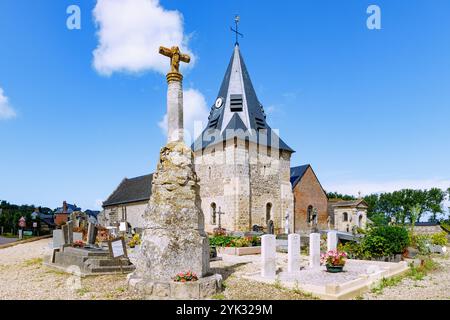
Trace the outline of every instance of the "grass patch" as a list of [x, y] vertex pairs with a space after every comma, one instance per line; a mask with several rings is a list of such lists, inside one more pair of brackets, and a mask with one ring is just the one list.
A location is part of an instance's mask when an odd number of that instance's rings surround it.
[[372, 288], [371, 292], [375, 294], [382, 294], [384, 289], [388, 287], [392, 287], [398, 285], [404, 278], [409, 278], [415, 281], [420, 281], [430, 272], [438, 269], [441, 266], [431, 258], [427, 257], [423, 261], [420, 266], [416, 266], [412, 263], [409, 265], [410, 269], [403, 275], [396, 276], [391, 278], [382, 278], [380, 282], [377, 286]]
[[402, 281], [405, 276], [401, 275], [403, 276], [397, 276], [390, 278], [382, 278], [378, 285], [377, 286], [372, 288], [371, 291], [372, 293], [377, 294], [381, 294], [385, 288], [394, 286], [398, 284]]
[[225, 299], [225, 295], [220, 293], [221, 294], [216, 294], [211, 297], [212, 299], [219, 300], [223, 300]]
[[126, 288], [124, 287], [120, 287], [115, 290], [120, 293], [124, 293], [126, 290]]
[[285, 288], [283, 287], [279, 278], [279, 276], [277, 276], [273, 285], [273, 287], [274, 287], [279, 290], [281, 290]]
[[81, 288], [76, 290], [76, 292], [80, 297], [81, 295], [81, 297], [90, 292], [90, 291], [87, 287], [83, 287]]
[[27, 260], [22, 264], [27, 267], [38, 265], [41, 265], [43, 261], [43, 258], [34, 258], [32, 259]]

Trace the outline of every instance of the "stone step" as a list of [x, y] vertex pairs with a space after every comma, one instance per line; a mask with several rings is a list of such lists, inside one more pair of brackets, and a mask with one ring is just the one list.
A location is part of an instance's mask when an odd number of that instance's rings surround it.
[[[109, 273], [120, 272], [121, 270], [120, 266], [111, 266], [109, 267], [95, 267], [89, 268], [89, 271], [92, 273]], [[135, 270], [135, 266], [133, 265], [129, 265], [127, 266], [123, 266], [122, 268], [123, 272], [131, 272]]]
[[[84, 265], [89, 265], [95, 267], [104, 267], [115, 266], [119, 266], [120, 264], [119, 260], [113, 259], [100, 259], [90, 258], [84, 262], [86, 264]], [[129, 265], [131, 264], [128, 259], [122, 259], [122, 265], [125, 266]]]

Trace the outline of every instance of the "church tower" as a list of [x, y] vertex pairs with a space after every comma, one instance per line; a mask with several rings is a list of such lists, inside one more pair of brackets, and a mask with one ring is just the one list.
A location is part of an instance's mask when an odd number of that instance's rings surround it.
[[222, 83], [217, 99], [211, 109], [206, 128], [192, 146], [195, 154], [196, 171], [199, 178], [202, 207], [205, 217], [205, 230], [212, 231], [220, 225], [228, 231], [250, 231], [255, 225], [265, 228], [266, 232], [284, 233], [287, 226], [292, 232], [293, 220], [293, 195], [290, 180], [290, 161], [293, 151], [279, 136], [278, 132], [268, 125], [262, 104], [258, 99], [242, 56], [237, 42]]

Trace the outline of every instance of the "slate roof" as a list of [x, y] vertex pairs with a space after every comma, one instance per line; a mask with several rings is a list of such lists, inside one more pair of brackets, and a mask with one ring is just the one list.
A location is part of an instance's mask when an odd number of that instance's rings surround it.
[[356, 207], [362, 205], [368, 207], [367, 203], [362, 199], [358, 199], [360, 200], [344, 201], [339, 201], [335, 203], [332, 203], [332, 206], [335, 207]]
[[308, 163], [307, 165], [297, 166], [299, 167], [294, 167], [290, 169], [290, 181], [293, 188], [298, 184], [307, 170], [310, 166]]
[[[226, 140], [236, 137], [243, 139], [247, 138], [253, 142], [283, 150], [294, 152], [272, 129], [266, 121], [266, 117], [263, 106], [258, 99], [252, 83], [238, 44], [236, 44], [221, 86], [217, 98], [222, 98], [223, 102], [221, 108], [216, 108], [215, 104], [212, 106], [207, 126], [197, 140], [193, 143], [192, 148], [195, 151], [200, 150]], [[242, 108], [241, 111], [233, 111], [232, 99], [236, 99], [236, 97], [242, 97], [242, 102], [237, 104]], [[240, 130], [237, 132], [230, 132], [230, 129], [235, 130]]]
[[[83, 210], [75, 205], [71, 204], [67, 204], [67, 212], [65, 213], [69, 214], [73, 213], [75, 211], [79, 211]], [[58, 207], [60, 208], [55, 209], [55, 214], [62, 214], [63, 212], [63, 207]]]
[[146, 175], [130, 179], [125, 178], [122, 181], [113, 193], [109, 196], [107, 200], [103, 202], [103, 207], [113, 206], [116, 205], [149, 200], [150, 199], [152, 184], [153, 174], [148, 174], [150, 175]]

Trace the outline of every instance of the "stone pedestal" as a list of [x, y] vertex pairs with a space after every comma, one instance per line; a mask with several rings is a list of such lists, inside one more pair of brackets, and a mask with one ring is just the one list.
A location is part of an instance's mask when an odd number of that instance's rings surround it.
[[261, 253], [261, 266], [262, 264], [261, 275], [263, 277], [267, 277], [271, 278], [276, 276], [276, 239], [275, 235], [263, 235], [261, 238], [261, 246], [262, 244]]
[[288, 237], [288, 272], [291, 273], [296, 272], [300, 270], [300, 235], [296, 234], [290, 234]]
[[311, 233], [310, 236], [309, 256], [309, 260], [310, 268], [316, 268], [320, 267], [320, 234], [318, 233]]
[[[205, 297], [205, 292], [200, 292], [201, 288], [207, 288], [207, 292], [213, 294], [220, 289], [220, 276], [211, 276], [209, 272], [209, 258], [210, 253], [208, 237], [204, 230], [204, 217], [200, 207], [199, 187], [193, 167], [193, 152], [181, 141], [168, 143], [161, 151], [159, 164], [153, 178], [152, 195], [148, 206], [143, 216], [145, 223], [141, 246], [136, 262], [136, 270], [129, 279], [130, 286], [139, 291], [148, 297], [187, 298], [198, 298]], [[173, 278], [179, 273], [189, 271], [196, 273], [199, 278], [199, 282], [175, 285]]]
[[327, 234], [327, 250], [329, 251], [336, 250], [337, 248], [337, 232], [335, 231], [329, 231]]

